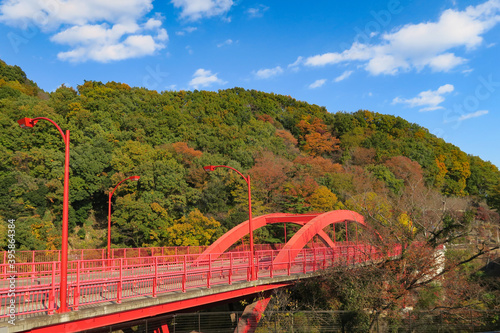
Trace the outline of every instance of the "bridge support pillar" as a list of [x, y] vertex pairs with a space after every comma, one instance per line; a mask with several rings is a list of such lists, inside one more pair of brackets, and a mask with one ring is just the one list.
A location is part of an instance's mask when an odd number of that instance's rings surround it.
[[168, 333], [170, 332], [167, 324], [165, 323], [166, 324], [161, 324], [161, 326], [157, 328], [152, 332], [156, 333]]
[[270, 296], [266, 298], [262, 299], [248, 305], [246, 307], [242, 315], [239, 320], [238, 324], [234, 332], [235, 333], [253, 333], [257, 327], [260, 320], [270, 300]]

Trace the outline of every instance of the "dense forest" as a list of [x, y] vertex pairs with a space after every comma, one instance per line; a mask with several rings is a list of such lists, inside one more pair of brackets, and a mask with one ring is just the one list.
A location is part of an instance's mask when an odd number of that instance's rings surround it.
[[[63, 85], [53, 92], [44, 92], [18, 67], [0, 63], [0, 248], [7, 249], [7, 221], [16, 220], [16, 250], [60, 249], [63, 192], [64, 146], [60, 133], [52, 124], [42, 121], [32, 128], [21, 128], [17, 122], [21, 118], [48, 117], [70, 133], [70, 206], [69, 210], [70, 248], [105, 248], [107, 235], [108, 196], [118, 183], [130, 176], [140, 176], [140, 181], [124, 181], [114, 193], [112, 207], [112, 247], [130, 247], [208, 245], [225, 232], [248, 217], [247, 185], [238, 174], [223, 167], [207, 174], [202, 167], [208, 165], [227, 165], [251, 176], [253, 216], [280, 212], [301, 213], [348, 209], [359, 212], [385, 238], [404, 245], [405, 252], [400, 259], [364, 268], [332, 274], [300, 284], [293, 295], [275, 298], [270, 308], [280, 310], [297, 308], [354, 311], [353, 322], [368, 332], [381, 315], [392, 318], [389, 311], [410, 306], [417, 309], [500, 309], [499, 279], [488, 279], [478, 260], [499, 247], [500, 173], [495, 165], [468, 154], [430, 133], [427, 129], [398, 117], [365, 110], [353, 112], [336, 112], [286, 96], [238, 88], [217, 91], [155, 91], [115, 82], [85, 81], [75, 89]], [[283, 225], [273, 225], [256, 231], [256, 243], [282, 243], [284, 239]], [[445, 271], [435, 273], [435, 250], [447, 246]]]
[[[463, 152], [458, 148], [429, 133], [427, 129], [397, 117], [364, 110], [332, 113], [321, 107], [296, 100], [291, 97], [237, 88], [217, 91], [156, 91], [131, 87], [123, 83], [86, 81], [75, 89], [63, 86], [50, 93], [44, 92], [18, 67], [0, 62], [0, 152], [0, 229], [5, 229], [7, 219], [16, 219], [18, 249], [59, 249], [63, 185], [64, 145], [58, 130], [47, 121], [29, 129], [20, 128], [16, 120], [25, 117], [48, 117], [71, 133], [70, 186], [70, 248], [101, 247], [105, 244], [108, 194], [119, 181], [136, 174], [142, 178], [137, 182], [124, 182], [113, 196], [113, 247], [130, 247], [181, 245], [206, 245], [230, 228], [247, 218], [246, 186], [238, 174], [219, 169], [211, 175], [204, 172], [203, 165], [229, 165], [252, 177], [253, 215], [277, 212], [305, 213], [347, 208], [402, 224], [418, 224], [424, 210], [443, 209], [444, 202], [467, 202], [458, 210], [471, 211], [484, 223], [498, 223], [498, 214], [489, 208], [500, 208], [500, 173], [495, 165]], [[279, 226], [257, 232], [257, 242], [282, 242]], [[6, 248], [6, 238], [0, 238], [0, 247]]]

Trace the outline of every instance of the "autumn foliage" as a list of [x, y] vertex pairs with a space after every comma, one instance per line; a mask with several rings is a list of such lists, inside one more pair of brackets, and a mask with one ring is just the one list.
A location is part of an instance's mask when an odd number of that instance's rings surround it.
[[[45, 93], [29, 80], [20, 68], [0, 62], [0, 99], [1, 111], [0, 154], [0, 229], [10, 218], [18, 220], [18, 249], [58, 248], [62, 208], [62, 171], [64, 156], [60, 135], [51, 125], [41, 122], [33, 129], [21, 129], [15, 122], [22, 117], [47, 116], [71, 132], [70, 221], [71, 247], [100, 247], [104, 245], [107, 216], [107, 195], [119, 181], [131, 175], [141, 175], [139, 183], [121, 185], [113, 197], [113, 246], [147, 246], [204, 243], [247, 218], [247, 191], [245, 182], [235, 173], [223, 170], [208, 174], [202, 168], [206, 165], [229, 165], [252, 177], [253, 215], [280, 212], [305, 213], [344, 208], [356, 210], [401, 238], [403, 234], [416, 238], [420, 231], [430, 236], [444, 211], [477, 211], [477, 216], [491, 224], [497, 223], [491, 208], [500, 208], [500, 174], [497, 167], [476, 157], [467, 155], [454, 146], [431, 134], [424, 128], [400, 118], [364, 110], [351, 113], [337, 112], [280, 95], [236, 88], [218, 91], [171, 91], [159, 92], [115, 82], [86, 81], [74, 88], [63, 85], [53, 92]], [[283, 229], [271, 226], [256, 236], [261, 241], [283, 242]], [[197, 233], [204, 224], [215, 233], [196, 240], [188, 234]], [[465, 202], [452, 208], [450, 202], [460, 197]], [[3, 238], [0, 246], [7, 246]]]

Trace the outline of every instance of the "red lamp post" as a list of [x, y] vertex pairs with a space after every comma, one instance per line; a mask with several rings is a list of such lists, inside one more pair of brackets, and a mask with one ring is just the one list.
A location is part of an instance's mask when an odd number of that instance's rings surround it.
[[115, 187], [112, 192], [109, 193], [108, 206], [108, 228], [107, 249], [107, 258], [110, 259], [111, 234], [111, 199], [115, 191], [121, 183], [122, 183], [127, 180], [138, 181], [140, 178], [140, 176], [131, 176], [119, 182]]
[[250, 266], [251, 280], [256, 280], [257, 278], [255, 273], [254, 260], [254, 242], [253, 238], [252, 217], [251, 194], [251, 189], [250, 174], [246, 177], [239, 171], [231, 167], [224, 165], [218, 165], [216, 166], [210, 165], [204, 167], [204, 171], [213, 171], [217, 168], [224, 167], [232, 170], [236, 172], [246, 181], [248, 188], [248, 196], [249, 218], [249, 225], [250, 247], [250, 262], [251, 262]]
[[51, 119], [43, 117], [38, 117], [36, 118], [25, 118], [18, 120], [19, 125], [23, 128], [33, 127], [40, 120], [45, 120], [50, 122], [57, 128], [61, 135], [65, 144], [65, 157], [64, 180], [63, 203], [62, 232], [61, 258], [60, 267], [61, 274], [60, 279], [60, 308], [56, 311], [59, 313], [69, 312], [67, 305], [67, 277], [68, 255], [68, 218], [69, 196], [69, 161], [70, 157], [69, 153], [70, 147], [70, 131], [67, 129], [65, 134], [59, 126]]

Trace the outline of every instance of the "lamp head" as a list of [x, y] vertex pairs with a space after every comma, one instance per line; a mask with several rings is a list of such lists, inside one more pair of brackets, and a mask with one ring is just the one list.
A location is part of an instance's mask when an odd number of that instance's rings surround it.
[[216, 166], [210, 165], [209, 166], [205, 166], [203, 167], [205, 171], [209, 172], [210, 171], [214, 171], [216, 168]]
[[28, 118], [26, 117], [19, 120], [18, 121], [19, 124], [21, 128], [34, 127], [38, 120], [33, 120], [32, 118]]
[[129, 179], [133, 181], [138, 181], [140, 178], [140, 176], [131, 176]]

